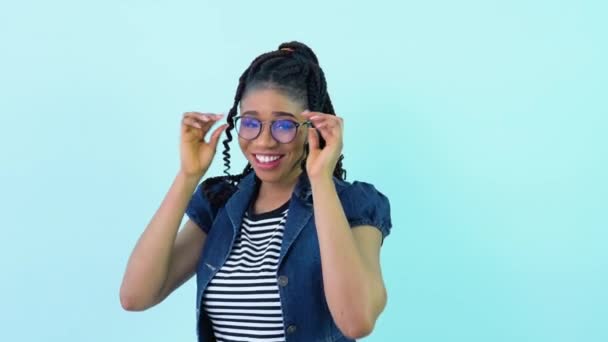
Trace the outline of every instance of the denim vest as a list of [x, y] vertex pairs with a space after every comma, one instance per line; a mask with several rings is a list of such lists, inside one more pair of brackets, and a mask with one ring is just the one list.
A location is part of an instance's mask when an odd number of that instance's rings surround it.
[[[345, 337], [335, 324], [329, 310], [324, 293], [319, 245], [313, 214], [312, 194], [308, 178], [304, 172], [300, 177], [292, 195], [289, 206], [289, 212], [285, 226], [277, 271], [277, 279], [283, 316], [285, 337], [288, 342], [307, 342], [354, 341]], [[221, 208], [217, 209], [212, 208], [200, 185], [194, 193], [186, 211], [187, 216], [208, 233], [196, 271], [197, 286], [196, 299], [197, 334], [199, 342], [215, 341], [210, 320], [204, 311], [201, 301], [203, 294], [211, 279], [228, 258], [240, 228], [244, 214], [259, 184], [259, 180], [253, 171], [241, 180], [237, 190]], [[350, 226], [371, 225], [380, 229], [383, 239], [389, 234], [391, 226], [389, 200], [370, 184], [361, 182], [350, 183], [334, 177], [335, 186]]]

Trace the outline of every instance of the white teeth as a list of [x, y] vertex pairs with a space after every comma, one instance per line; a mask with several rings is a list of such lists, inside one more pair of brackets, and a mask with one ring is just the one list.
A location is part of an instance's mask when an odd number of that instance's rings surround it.
[[256, 158], [259, 162], [264, 163], [269, 163], [274, 161], [280, 158], [280, 156], [276, 156], [260, 155], [255, 155]]

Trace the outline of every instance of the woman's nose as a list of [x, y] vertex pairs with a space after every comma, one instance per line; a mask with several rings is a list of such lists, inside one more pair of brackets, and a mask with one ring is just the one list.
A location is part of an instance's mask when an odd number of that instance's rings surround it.
[[273, 146], [279, 143], [274, 139], [274, 138], [271, 133], [271, 130], [269, 126], [263, 124], [260, 134], [257, 139], [255, 139], [256, 143], [260, 145], [261, 146]]

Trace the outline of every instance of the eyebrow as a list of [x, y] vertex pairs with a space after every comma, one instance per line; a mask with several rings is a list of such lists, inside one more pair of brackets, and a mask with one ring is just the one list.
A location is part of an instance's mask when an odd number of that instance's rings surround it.
[[[272, 114], [274, 114], [276, 116], [289, 116], [295, 118], [296, 118], [294, 114], [288, 112], [278, 111], [273, 111]], [[256, 111], [247, 111], [241, 114], [244, 115], [250, 115], [257, 116], [260, 114]]]

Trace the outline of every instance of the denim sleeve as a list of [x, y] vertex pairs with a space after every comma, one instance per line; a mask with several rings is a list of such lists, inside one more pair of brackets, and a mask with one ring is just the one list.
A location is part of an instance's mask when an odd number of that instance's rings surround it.
[[186, 215], [202, 229], [205, 233], [209, 233], [209, 229], [210, 230], [215, 217], [216, 210], [213, 209], [202, 188], [202, 183], [198, 185], [189, 202], [186, 209]]
[[347, 219], [351, 227], [362, 225], [369, 225], [378, 228], [382, 234], [382, 241], [389, 235], [392, 227], [390, 212], [390, 204], [388, 198], [369, 183], [355, 181], [350, 187], [345, 190], [342, 202]]

